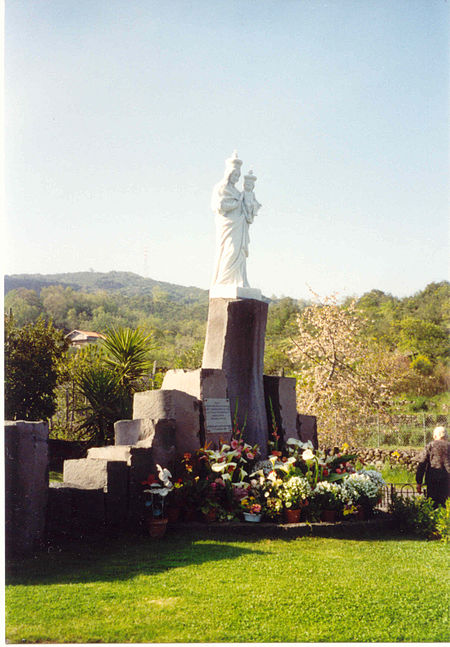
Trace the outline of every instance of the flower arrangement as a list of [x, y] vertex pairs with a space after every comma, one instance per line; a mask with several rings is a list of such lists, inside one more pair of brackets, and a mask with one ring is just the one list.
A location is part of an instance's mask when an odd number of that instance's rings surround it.
[[173, 488], [173, 484], [171, 480], [172, 476], [171, 472], [157, 464], [158, 478], [153, 474], [149, 474], [148, 478], [141, 484], [148, 487], [142, 491], [150, 496], [145, 499], [145, 508], [149, 509], [153, 518], [160, 518], [164, 517], [164, 502], [165, 498]]
[[313, 497], [322, 509], [327, 510], [334, 510], [339, 511], [343, 509], [346, 501], [345, 492], [341, 484], [326, 481], [322, 481], [317, 483], [317, 484], [313, 491]]
[[376, 506], [384, 482], [377, 470], [363, 469], [356, 472], [352, 462], [356, 456], [347, 453], [348, 447], [331, 451], [315, 450], [310, 442], [304, 443], [298, 439], [290, 438], [281, 446], [279, 429], [274, 428], [273, 451], [266, 461], [258, 460], [259, 448], [248, 444], [242, 439], [242, 433], [236, 428], [229, 443], [220, 442], [218, 450], [205, 446], [195, 452], [185, 454], [176, 473], [177, 477], [172, 484], [171, 473], [158, 466], [158, 478], [151, 474], [145, 483], [149, 499], [146, 503], [154, 516], [164, 515], [164, 500], [169, 494], [170, 505], [182, 508], [184, 519], [191, 519], [201, 512], [206, 517], [214, 516], [218, 521], [228, 521], [242, 517], [242, 513], [262, 514], [275, 522], [295, 510], [302, 508], [307, 519], [314, 520], [320, 518], [324, 510], [345, 511], [346, 515], [353, 515], [362, 504], [365, 508]]
[[252, 514], [261, 514], [262, 510], [262, 505], [253, 497], [248, 497], [241, 500], [240, 504], [243, 511]]
[[379, 483], [379, 479], [375, 480], [373, 476], [372, 477], [362, 471], [361, 473], [355, 473], [348, 476], [343, 483], [344, 495], [347, 502], [352, 505], [361, 505], [367, 508], [373, 508], [377, 503], [381, 493], [381, 486]]
[[302, 476], [292, 476], [282, 483], [279, 489], [279, 495], [285, 507], [286, 508], [299, 509], [306, 502], [312, 491], [311, 487], [307, 479]]

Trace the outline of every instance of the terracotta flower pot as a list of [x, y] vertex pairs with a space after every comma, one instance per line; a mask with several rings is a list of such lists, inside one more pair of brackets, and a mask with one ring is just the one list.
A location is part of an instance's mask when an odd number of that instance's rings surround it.
[[147, 525], [150, 537], [155, 538], [160, 538], [164, 536], [166, 532], [168, 520], [167, 517], [159, 518], [147, 517]]
[[285, 508], [283, 514], [285, 523], [299, 523], [301, 514], [301, 509], [299, 509]]
[[323, 510], [321, 514], [321, 519], [322, 521], [332, 523], [336, 521], [337, 514], [337, 510]]

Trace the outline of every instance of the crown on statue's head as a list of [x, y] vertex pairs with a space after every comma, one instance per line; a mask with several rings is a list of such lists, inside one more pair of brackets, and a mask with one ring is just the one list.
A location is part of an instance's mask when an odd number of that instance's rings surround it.
[[250, 180], [254, 182], [257, 180], [257, 177], [254, 175], [253, 170], [249, 170], [248, 174], [246, 175], [244, 175], [244, 181], [246, 180]]
[[227, 167], [231, 167], [235, 168], [236, 167], [240, 167], [242, 164], [242, 160], [238, 159], [238, 155], [236, 150], [234, 150], [230, 158], [227, 159], [226, 162]]

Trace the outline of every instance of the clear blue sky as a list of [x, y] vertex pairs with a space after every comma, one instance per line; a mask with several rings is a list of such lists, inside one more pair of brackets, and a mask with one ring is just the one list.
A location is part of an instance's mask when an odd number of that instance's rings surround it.
[[211, 278], [214, 248], [214, 219], [209, 207], [212, 187], [222, 177], [225, 159], [236, 147], [247, 171], [251, 167], [258, 177], [255, 194], [263, 206], [252, 228], [248, 272], [251, 285], [268, 294], [309, 297], [308, 285], [319, 294], [361, 294], [375, 287], [402, 297], [422, 289], [427, 283], [448, 278], [449, 64], [449, 4], [442, 0], [75, 0], [5, 0], [6, 240], [5, 273], [41, 273], [124, 270], [170, 282], [207, 288]]

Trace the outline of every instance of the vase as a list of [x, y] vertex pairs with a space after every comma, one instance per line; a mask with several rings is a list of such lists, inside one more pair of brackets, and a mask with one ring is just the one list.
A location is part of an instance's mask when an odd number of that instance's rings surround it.
[[285, 508], [284, 511], [284, 519], [285, 523], [291, 524], [292, 523], [298, 523], [300, 522], [301, 510], [300, 508], [296, 509], [289, 508]]
[[147, 517], [147, 526], [149, 533], [150, 537], [155, 538], [160, 538], [164, 536], [167, 528], [168, 521], [167, 517], [159, 518]]
[[260, 522], [262, 518], [262, 514], [257, 514], [246, 512], [243, 513], [244, 519], [245, 521], [250, 522]]
[[326, 509], [321, 512], [321, 520], [325, 522], [332, 523], [336, 521], [337, 511], [335, 510]]

